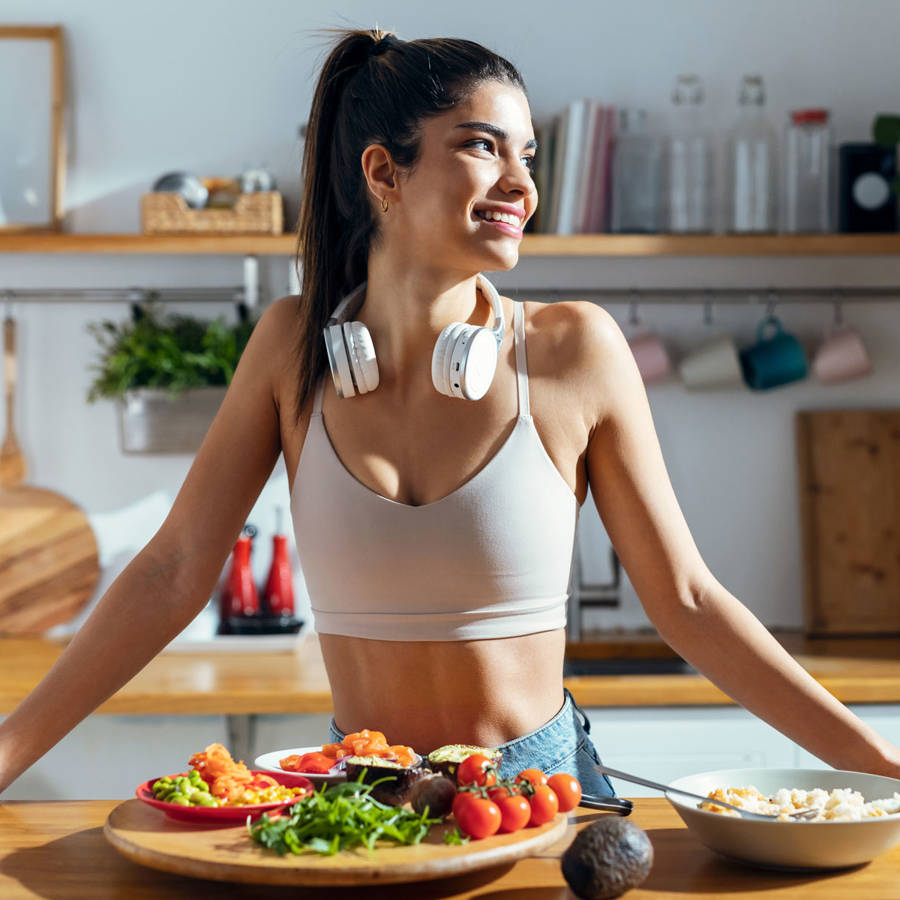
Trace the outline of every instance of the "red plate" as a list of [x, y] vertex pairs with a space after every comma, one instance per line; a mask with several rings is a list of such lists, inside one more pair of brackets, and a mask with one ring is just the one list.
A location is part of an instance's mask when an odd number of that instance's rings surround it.
[[[195, 806], [186, 806], [158, 800], [153, 796], [152, 785], [162, 775], [140, 784], [135, 792], [138, 799], [165, 812], [171, 818], [186, 822], [232, 824], [246, 821], [247, 817], [256, 818], [264, 812], [291, 805], [281, 801], [250, 805], [213, 807]], [[288, 787], [303, 787], [308, 794], [314, 791], [314, 786], [308, 779], [300, 775], [286, 772], [279, 773], [251, 770], [254, 775], [264, 775], [272, 777], [278, 783]], [[172, 779], [178, 775], [169, 775]], [[189, 773], [178, 773], [185, 776]]]

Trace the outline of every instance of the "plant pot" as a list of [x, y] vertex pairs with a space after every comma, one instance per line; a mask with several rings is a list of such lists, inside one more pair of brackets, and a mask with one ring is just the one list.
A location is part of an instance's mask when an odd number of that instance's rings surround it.
[[226, 386], [189, 389], [174, 397], [165, 389], [143, 388], [128, 391], [118, 402], [121, 450], [127, 454], [142, 454], [193, 453], [197, 451], [226, 393]]

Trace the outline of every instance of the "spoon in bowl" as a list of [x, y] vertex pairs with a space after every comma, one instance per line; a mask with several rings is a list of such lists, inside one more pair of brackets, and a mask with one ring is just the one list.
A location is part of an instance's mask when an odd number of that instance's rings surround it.
[[[773, 821], [778, 819], [777, 815], [754, 813], [729, 803], [683, 790], [604, 766], [600, 765], [594, 767], [597, 772], [664, 792], [669, 792], [692, 798], [706, 803], [729, 808], [736, 811], [743, 817], [758, 820]], [[818, 815], [818, 810], [812, 809], [806, 809], [789, 814], [788, 818], [795, 821], [805, 821], [814, 818]]]

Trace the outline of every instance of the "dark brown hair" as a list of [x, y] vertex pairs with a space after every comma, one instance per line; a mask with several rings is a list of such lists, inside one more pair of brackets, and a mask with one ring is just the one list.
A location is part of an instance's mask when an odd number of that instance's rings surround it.
[[463, 39], [440, 38], [405, 41], [377, 27], [369, 30], [328, 29], [340, 35], [325, 61], [314, 93], [307, 130], [302, 166], [303, 193], [299, 217], [297, 263], [301, 286], [297, 344], [299, 379], [296, 410], [297, 418], [328, 362], [321, 331], [340, 298], [367, 278], [369, 250], [381, 236], [360, 161], [363, 150], [372, 143], [383, 145], [400, 168], [412, 172], [420, 150], [420, 122], [453, 108], [486, 81], [498, 81], [526, 89], [521, 75], [511, 63], [477, 43]]

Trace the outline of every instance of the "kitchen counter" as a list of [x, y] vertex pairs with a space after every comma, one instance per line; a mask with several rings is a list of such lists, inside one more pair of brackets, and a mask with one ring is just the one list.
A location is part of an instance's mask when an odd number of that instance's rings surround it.
[[[231, 897], [276, 898], [356, 898], [363, 895], [369, 900], [427, 900], [433, 898], [479, 900], [572, 900], [561, 873], [559, 860], [577, 829], [605, 814], [579, 809], [572, 816], [566, 834], [545, 852], [513, 864], [451, 879], [383, 887], [311, 889], [261, 887], [185, 878], [143, 867], [121, 856], [103, 837], [102, 827], [108, 814], [120, 801], [13, 803], [0, 805], [0, 895], [6, 900], [40, 897], [61, 900], [174, 897], [211, 898]], [[629, 900], [669, 897], [684, 900], [703, 897], [758, 898], [764, 890], [767, 899], [840, 897], [849, 900], [896, 897], [900, 876], [900, 845], [864, 866], [848, 870], [803, 874], [786, 873], [750, 868], [719, 858], [693, 837], [664, 798], [638, 798], [631, 819], [648, 833], [654, 848], [654, 865], [645, 883], [627, 894]]]
[[[324, 713], [331, 712], [331, 696], [316, 636], [312, 632], [299, 638], [293, 651], [208, 649], [165, 651], [97, 710], [102, 714], [222, 714], [226, 715]], [[808, 640], [797, 634], [787, 633], [775, 636], [822, 685], [844, 703], [900, 703], [900, 638]], [[732, 705], [732, 701], [700, 674], [588, 675], [566, 677], [565, 682], [579, 704], [589, 707]], [[0, 715], [9, 713], [46, 673], [63, 650], [64, 644], [47, 639], [0, 639]], [[658, 637], [596, 635], [567, 649], [569, 659], [602, 658], [663, 658], [675, 655]]]

